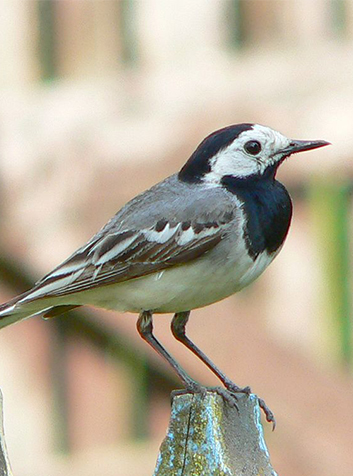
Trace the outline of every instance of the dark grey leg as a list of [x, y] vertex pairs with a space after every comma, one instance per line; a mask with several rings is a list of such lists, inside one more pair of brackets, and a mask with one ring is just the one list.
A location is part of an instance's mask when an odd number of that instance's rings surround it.
[[[184, 371], [170, 354], [166, 350], [153, 335], [152, 313], [149, 311], [145, 311], [141, 313], [137, 322], [137, 328], [140, 335], [157, 353], [165, 359], [177, 374], [185, 386], [186, 392], [206, 394], [207, 390], [213, 391], [221, 396], [231, 404], [237, 407], [236, 402], [229, 392], [228, 392], [223, 388], [218, 387], [207, 389], [188, 376], [188, 374]], [[185, 393], [185, 389], [181, 391], [176, 391], [172, 392], [172, 397]]]
[[207, 366], [221, 381], [228, 390], [235, 393], [238, 392], [245, 393], [249, 394], [251, 391], [249, 387], [241, 388], [236, 385], [199, 349], [186, 335], [186, 325], [189, 319], [190, 311], [185, 312], [176, 313], [172, 319], [171, 328], [173, 334], [176, 339], [181, 342], [198, 357], [204, 362]]
[[[186, 335], [186, 325], [189, 319], [190, 311], [185, 312], [176, 313], [172, 319], [171, 328], [173, 334], [176, 339], [181, 342], [198, 357], [204, 362], [207, 366], [221, 381], [228, 390], [233, 393], [239, 392], [248, 394], [252, 393], [250, 387], [241, 388], [236, 385], [201, 351]], [[267, 421], [272, 422], [274, 429], [275, 423], [275, 419], [273, 414], [262, 399], [259, 398], [259, 404], [265, 414]]]
[[153, 334], [153, 330], [152, 313], [149, 311], [143, 311], [140, 315], [137, 322], [137, 329], [141, 337], [161, 356], [166, 360], [176, 373], [183, 383], [186, 389], [193, 392], [201, 392], [205, 391], [204, 387], [203, 387], [190, 377], [188, 375], [175, 360], [158, 341]]

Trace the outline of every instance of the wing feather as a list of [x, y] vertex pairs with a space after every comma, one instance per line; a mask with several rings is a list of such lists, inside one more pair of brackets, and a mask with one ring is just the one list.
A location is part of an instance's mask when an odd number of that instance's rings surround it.
[[227, 220], [223, 219], [218, 222], [198, 223], [183, 222], [179, 223], [168, 223], [163, 219], [147, 230], [127, 230], [100, 236], [84, 247], [80, 249], [51, 273], [38, 282], [33, 290], [23, 301], [29, 301], [42, 298], [63, 296], [111, 284], [118, 283], [148, 275], [171, 267], [185, 264], [195, 259], [209, 251], [221, 241], [232, 218], [228, 215]]

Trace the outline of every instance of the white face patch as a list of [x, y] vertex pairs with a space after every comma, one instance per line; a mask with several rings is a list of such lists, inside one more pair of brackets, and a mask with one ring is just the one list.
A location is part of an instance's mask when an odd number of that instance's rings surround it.
[[[221, 179], [226, 175], [231, 175], [240, 178], [255, 174], [263, 173], [268, 166], [272, 165], [281, 160], [282, 154], [275, 155], [280, 151], [285, 148], [290, 144], [290, 140], [278, 132], [270, 128], [256, 124], [251, 129], [243, 132], [229, 145], [217, 153], [210, 161], [211, 167], [211, 171], [204, 176], [204, 182], [210, 184], [219, 184]], [[261, 151], [256, 155], [252, 155], [245, 150], [244, 145], [250, 141], [258, 141], [261, 145]]]

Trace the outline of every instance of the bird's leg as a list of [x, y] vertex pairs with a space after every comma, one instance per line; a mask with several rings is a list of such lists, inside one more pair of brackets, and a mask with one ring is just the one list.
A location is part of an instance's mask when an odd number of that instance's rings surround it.
[[249, 387], [242, 388], [233, 383], [191, 340], [186, 336], [186, 325], [189, 319], [190, 311], [186, 312], [176, 313], [172, 319], [171, 328], [173, 334], [176, 339], [181, 342], [204, 362], [207, 366], [221, 381], [228, 390], [235, 393], [238, 392], [245, 393], [249, 394], [251, 391]]
[[[233, 393], [243, 393], [250, 394], [252, 390], [248, 386], [243, 388], [239, 387], [230, 380], [186, 335], [186, 325], [189, 319], [190, 311], [184, 312], [176, 313], [172, 319], [171, 328], [173, 334], [176, 339], [182, 343], [205, 363], [210, 370], [219, 378], [226, 388], [228, 390]], [[258, 399], [260, 408], [264, 411], [267, 421], [273, 423], [273, 430], [275, 426], [275, 419], [273, 414], [262, 399]]]
[[137, 329], [141, 337], [161, 356], [165, 359], [177, 374], [183, 383], [186, 389], [189, 391], [197, 393], [203, 393], [207, 390], [190, 377], [160, 343], [153, 334], [152, 312], [148, 311], [144, 311], [140, 313], [137, 323]]

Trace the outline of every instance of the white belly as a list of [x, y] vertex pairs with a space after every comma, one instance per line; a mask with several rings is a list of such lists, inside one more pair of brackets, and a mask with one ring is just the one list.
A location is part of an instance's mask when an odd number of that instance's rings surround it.
[[205, 306], [223, 299], [235, 293], [255, 280], [273, 260], [274, 256], [266, 253], [260, 254], [254, 262], [246, 253], [242, 253], [235, 261], [230, 256], [226, 263], [215, 264], [214, 259], [207, 259], [191, 264], [168, 269], [151, 275], [118, 284], [100, 287], [98, 291], [92, 290], [73, 295], [73, 304], [90, 304], [94, 306], [125, 312], [139, 312], [143, 310], [150, 310], [156, 313], [171, 313], [185, 311]]

